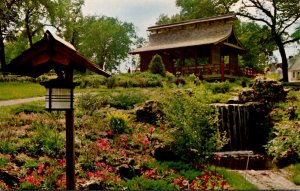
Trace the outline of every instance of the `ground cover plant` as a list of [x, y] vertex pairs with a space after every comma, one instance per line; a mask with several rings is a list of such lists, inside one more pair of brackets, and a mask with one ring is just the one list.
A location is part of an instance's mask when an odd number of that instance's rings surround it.
[[[75, 144], [77, 189], [95, 189], [99, 190], [114, 189], [142, 190], [146, 189], [157, 190], [210, 189], [256, 189], [248, 184], [238, 185], [245, 180], [222, 169], [209, 167], [208, 162], [213, 159], [212, 153], [227, 140], [216, 140], [215, 134], [222, 138], [222, 132], [218, 132], [215, 111], [207, 106], [207, 104], [232, 96], [237, 93], [239, 85], [230, 83], [230, 91], [216, 93], [203, 82], [196, 82], [192, 76], [185, 78], [186, 84], [177, 86], [168, 74], [166, 78], [159, 78], [164, 87], [150, 87], [146, 88], [128, 87], [107, 87], [103, 84], [96, 88], [88, 88], [86, 93], [78, 95], [75, 102]], [[1, 140], [0, 149], [0, 189], [66, 189], [65, 164], [65, 129], [63, 112], [40, 112], [39, 108], [43, 108], [43, 101], [6, 107], [2, 107], [0, 112], [6, 116], [0, 119], [0, 136]], [[136, 109], [142, 107], [146, 100], [154, 100], [162, 104], [165, 115], [161, 115], [155, 124], [138, 121], [136, 117]], [[217, 86], [223, 86], [222, 82]], [[211, 158], [205, 158], [211, 154]], [[147, 76], [153, 74], [143, 74]]]

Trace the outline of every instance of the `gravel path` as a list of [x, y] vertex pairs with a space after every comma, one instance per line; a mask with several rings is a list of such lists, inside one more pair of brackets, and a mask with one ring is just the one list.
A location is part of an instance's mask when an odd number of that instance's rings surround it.
[[27, 98], [22, 99], [8, 100], [4, 101], [0, 101], [0, 106], [8, 106], [17, 104], [26, 103], [34, 101], [45, 100], [45, 96], [41, 97]]
[[298, 190], [300, 191], [300, 187], [299, 185], [295, 185], [294, 183], [287, 179], [288, 175], [288, 173], [281, 169], [277, 169], [279, 170], [247, 170], [249, 171], [241, 170], [235, 170], [245, 177], [250, 182], [258, 187], [259, 189], [264, 190]]

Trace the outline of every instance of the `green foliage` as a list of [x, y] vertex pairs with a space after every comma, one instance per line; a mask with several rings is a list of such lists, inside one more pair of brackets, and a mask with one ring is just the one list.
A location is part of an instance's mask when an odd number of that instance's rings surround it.
[[157, 54], [153, 56], [151, 62], [150, 60], [149, 68], [150, 72], [154, 74], [159, 74], [164, 77], [165, 77], [166, 73], [165, 66], [163, 62], [162, 57], [159, 55]]
[[174, 190], [174, 186], [172, 186], [169, 182], [164, 179], [157, 180], [149, 179], [148, 179], [143, 176], [139, 176], [141, 177], [136, 177], [130, 180], [126, 181], [124, 185], [122, 186], [126, 187], [127, 190]]
[[226, 93], [230, 91], [231, 89], [231, 84], [227, 81], [223, 82], [219, 82], [211, 83], [206, 83], [208, 89], [209, 89], [214, 93]]
[[294, 170], [292, 175], [292, 179], [293, 181], [296, 185], [300, 185], [300, 163], [298, 163], [294, 165]]
[[102, 106], [106, 105], [107, 103], [107, 98], [100, 96], [97, 94], [86, 93], [79, 97], [78, 106], [86, 113], [90, 115], [92, 114]]
[[80, 36], [80, 43], [78, 47], [80, 52], [82, 52], [84, 56], [92, 60], [102, 68], [109, 71], [117, 70], [119, 65], [128, 55], [131, 46], [135, 40], [136, 36], [133, 24], [125, 22], [122, 22], [116, 18], [109, 17], [105, 16], [86, 16], [83, 20], [83, 24], [80, 30], [80, 34], [85, 34]]
[[109, 105], [118, 109], [132, 109], [136, 103], [141, 103], [147, 100], [148, 98], [147, 96], [140, 93], [120, 93], [116, 95], [112, 95], [109, 100], [108, 98], [108, 103]]
[[27, 114], [36, 113], [43, 113], [45, 112], [44, 107], [43, 107], [39, 105], [33, 104], [23, 104], [17, 107], [12, 109], [11, 112], [12, 113], [17, 115], [18, 114], [23, 113]]
[[273, 132], [275, 136], [272, 140], [270, 140], [267, 146], [267, 150], [268, 154], [274, 157], [275, 162], [279, 162], [277, 163], [281, 165], [286, 165], [291, 163], [298, 162], [300, 161], [300, 136], [299, 132], [300, 130], [300, 126], [298, 122], [290, 121], [282, 121], [274, 126], [274, 128]]
[[3, 139], [0, 143], [0, 153], [7, 154], [13, 154], [16, 150], [15, 146], [10, 142], [8, 141], [3, 141]]
[[172, 97], [167, 99], [164, 110], [166, 117], [166, 122], [168, 126], [175, 129], [171, 133], [175, 147], [175, 151], [182, 156], [185, 157], [195, 150], [197, 154], [206, 156], [212, 154], [212, 152], [216, 150], [216, 140], [218, 132], [218, 122], [217, 124], [218, 117], [217, 113], [214, 108], [210, 106], [198, 97], [195, 95], [190, 95], [185, 92], [178, 92]]
[[6, 166], [9, 161], [8, 159], [0, 157], [0, 168]]
[[142, 73], [122, 74], [117, 76], [113, 76], [108, 78], [107, 77], [106, 84], [108, 88], [121, 87], [129, 88], [132, 87], [162, 87], [163, 85], [163, 80], [161, 76], [157, 74], [153, 74], [148, 72], [144, 72]]
[[29, 141], [27, 142], [26, 143], [26, 147], [28, 151], [28, 155], [29, 154], [33, 156], [44, 154], [45, 154], [49, 156], [62, 156], [64, 153], [63, 147], [64, 147], [65, 142], [62, 136], [58, 131], [54, 125], [55, 124], [46, 124], [45, 121], [40, 121], [32, 124], [32, 128], [35, 129], [35, 135], [30, 137]]
[[74, 77], [74, 81], [80, 83], [79, 87], [82, 88], [98, 88], [102, 86], [102, 85], [106, 85], [106, 78], [104, 76], [98, 75], [77, 75]]
[[114, 131], [113, 132], [117, 134], [121, 134], [125, 132], [128, 132], [128, 128], [127, 126], [128, 120], [129, 120], [127, 115], [123, 113], [117, 112], [113, 112], [108, 115], [109, 123], [109, 128]]

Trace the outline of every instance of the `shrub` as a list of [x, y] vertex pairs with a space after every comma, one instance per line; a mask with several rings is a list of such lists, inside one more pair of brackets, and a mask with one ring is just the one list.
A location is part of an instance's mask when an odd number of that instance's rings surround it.
[[219, 133], [218, 128], [218, 115], [215, 108], [211, 107], [207, 104], [195, 96], [191, 95], [183, 91], [182, 92], [176, 93], [173, 97], [169, 98], [165, 104], [164, 110], [167, 126], [174, 128], [171, 134], [176, 151], [180, 155], [184, 158], [193, 153], [192, 151], [195, 151], [197, 155], [202, 155], [206, 156], [211, 154], [215, 150], [217, 146], [216, 144]]
[[226, 93], [230, 91], [231, 89], [230, 83], [227, 81], [223, 82], [209, 83], [207, 83], [207, 88], [211, 90], [214, 93]]
[[144, 102], [144, 101], [148, 99], [148, 97], [142, 94], [134, 93], [124, 94], [126, 93], [121, 93], [116, 95], [115, 95], [111, 97], [108, 101], [108, 105], [109, 104], [113, 107], [114, 107], [118, 109], [132, 109], [135, 104]]
[[280, 165], [286, 165], [291, 163], [298, 162], [300, 161], [300, 135], [299, 133], [300, 129], [300, 125], [298, 122], [288, 121], [284, 121], [280, 123], [279, 123], [274, 126], [274, 133], [276, 136], [271, 140], [269, 142], [267, 146], [267, 150], [268, 154], [274, 157], [274, 161], [278, 163]]
[[109, 127], [114, 133], [119, 134], [126, 132], [128, 132], [127, 127], [128, 120], [128, 116], [125, 114], [118, 112], [113, 112], [108, 115], [109, 121]]
[[15, 152], [16, 150], [15, 146], [10, 142], [8, 141], [1, 141], [0, 144], [0, 153], [7, 154], [11, 154]]
[[44, 108], [38, 105], [26, 104], [24, 104], [20, 106], [12, 109], [11, 112], [13, 114], [17, 114], [15, 115], [22, 113], [28, 114], [35, 113], [43, 113], [45, 112]]
[[79, 82], [80, 83], [79, 87], [82, 88], [98, 88], [102, 85], [105, 85], [106, 83], [106, 78], [104, 76], [98, 75], [75, 75], [74, 80], [75, 82]]
[[106, 97], [102, 97], [96, 94], [86, 93], [79, 97], [78, 106], [86, 113], [91, 115], [94, 112], [102, 106], [106, 105], [107, 103], [107, 99]]
[[155, 74], [159, 74], [164, 77], [166, 74], [165, 68], [164, 64], [160, 55], [156, 54], [157, 55], [154, 55], [149, 65], [149, 69], [151, 73]]
[[32, 128], [35, 129], [35, 136], [30, 137], [29, 141], [25, 144], [28, 150], [28, 153], [34, 156], [38, 155], [45, 154], [49, 156], [62, 156], [64, 153], [63, 147], [64, 147], [65, 142], [63, 138], [56, 129], [56, 127], [51, 126], [53, 125], [46, 124], [42, 121], [38, 122], [33, 123]]

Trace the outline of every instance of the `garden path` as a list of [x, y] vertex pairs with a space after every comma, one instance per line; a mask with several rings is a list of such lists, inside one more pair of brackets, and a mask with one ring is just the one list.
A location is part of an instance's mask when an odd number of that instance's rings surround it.
[[[45, 100], [45, 96], [41, 97], [39, 97], [27, 98], [20, 99], [8, 100], [0, 101], [0, 107], [3, 106], [7, 106], [19, 104], [31, 102], [36, 101]], [[83, 94], [81, 93], [75, 93], [77, 94], [73, 94], [76, 96]]]
[[275, 170], [247, 170], [249, 171], [241, 170], [235, 170], [245, 177], [250, 182], [258, 187], [259, 189], [264, 190], [300, 190], [300, 185], [295, 185], [295, 184], [286, 178], [289, 176], [288, 172], [282, 169], [277, 169]]

